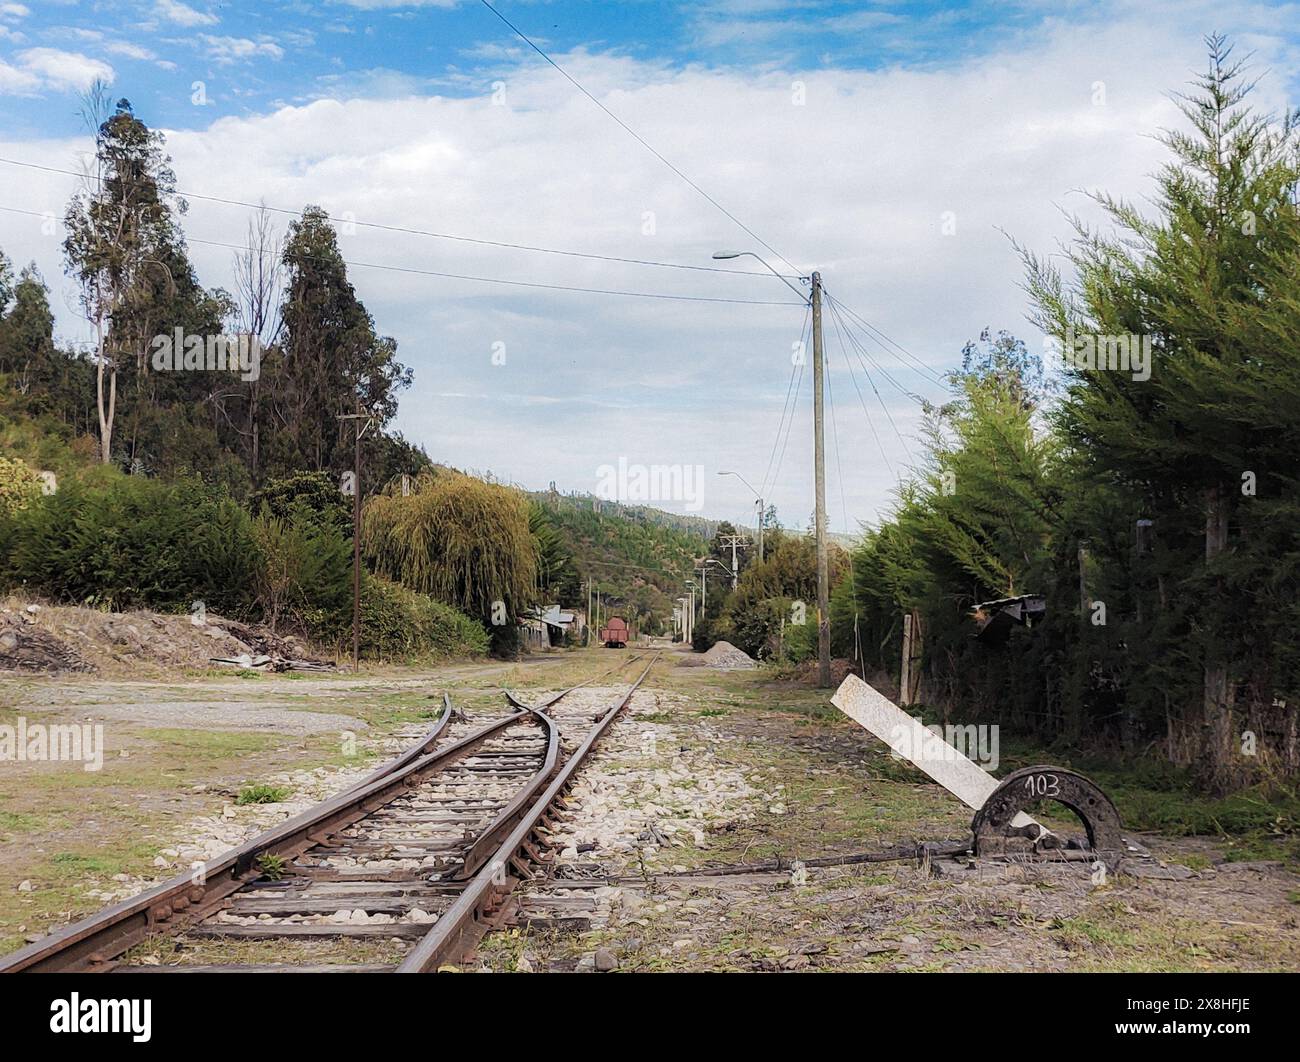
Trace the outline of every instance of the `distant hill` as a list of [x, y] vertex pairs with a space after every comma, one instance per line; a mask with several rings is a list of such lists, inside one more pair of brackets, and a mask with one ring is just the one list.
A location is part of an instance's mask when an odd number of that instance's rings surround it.
[[653, 633], [670, 629], [673, 601], [680, 595], [697, 559], [705, 554], [719, 521], [604, 500], [590, 495], [542, 491], [529, 493], [529, 497], [544, 507], [567, 542], [584, 583], [601, 591], [603, 615], [623, 614], [630, 622], [635, 620], [643, 632]]

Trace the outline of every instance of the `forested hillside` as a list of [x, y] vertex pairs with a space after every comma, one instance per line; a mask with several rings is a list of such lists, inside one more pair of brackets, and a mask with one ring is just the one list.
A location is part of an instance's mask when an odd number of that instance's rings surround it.
[[705, 554], [717, 523], [696, 517], [676, 515], [644, 506], [629, 506], [584, 495], [563, 495], [556, 492], [535, 492], [531, 496], [562, 535], [582, 583], [582, 600], [563, 603], [585, 606], [587, 590], [600, 591], [604, 615], [623, 614], [629, 621], [636, 620], [641, 631], [657, 633], [671, 630], [673, 601], [680, 596], [697, 560]]

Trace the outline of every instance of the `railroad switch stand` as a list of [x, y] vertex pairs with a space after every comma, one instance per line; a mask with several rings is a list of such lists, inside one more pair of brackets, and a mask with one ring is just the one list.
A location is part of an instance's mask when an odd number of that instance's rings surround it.
[[[1015, 771], [1003, 778], [972, 819], [973, 851], [978, 856], [1022, 855], [1061, 860], [1102, 861], [1111, 872], [1117, 869], [1126, 851], [1118, 812], [1113, 803], [1094, 782], [1074, 770], [1041, 764]], [[1032, 820], [1016, 826], [1016, 817], [1045, 801], [1055, 801], [1073, 812], [1083, 825], [1087, 838], [1064, 838]]]

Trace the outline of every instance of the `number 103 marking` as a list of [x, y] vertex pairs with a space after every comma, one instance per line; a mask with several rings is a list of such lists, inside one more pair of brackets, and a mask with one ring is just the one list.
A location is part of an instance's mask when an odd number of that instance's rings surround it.
[[1024, 784], [1029, 794], [1038, 797], [1059, 795], [1059, 777], [1053, 774], [1039, 774], [1026, 777]]

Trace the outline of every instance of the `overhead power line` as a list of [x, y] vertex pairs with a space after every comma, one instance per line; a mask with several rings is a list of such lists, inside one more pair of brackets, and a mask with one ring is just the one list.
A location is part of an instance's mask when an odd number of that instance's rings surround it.
[[[743, 276], [770, 276], [768, 272], [608, 255], [446, 233], [403, 226], [360, 220], [348, 216], [346, 224], [381, 231], [432, 238], [495, 248], [516, 250], [598, 261], [661, 268], [668, 268]], [[182, 198], [280, 214], [296, 217], [302, 216], [301, 210], [177, 189], [176, 194]], [[102, 181], [97, 175], [21, 160], [0, 157], [0, 163], [44, 172]]]
[[[868, 411], [842, 335], [840, 322], [832, 304], [832, 322], [838, 339], [845, 364], [849, 371], [852, 383], [858, 396], [867, 423], [880, 454], [892, 477], [898, 478], [897, 473], [884, 448], [872, 418]], [[881, 400], [868, 373], [867, 380], [878, 400]], [[885, 409], [883, 401], [881, 401], [882, 409]]]
[[[797, 306], [802, 304], [791, 301], [769, 301], [681, 295], [618, 289], [609, 289], [506, 279], [454, 273], [388, 264], [342, 259], [346, 266], [416, 275], [498, 285], [517, 286], [525, 288], [650, 299], [704, 303], [715, 303], [761, 306]], [[185, 236], [187, 243], [216, 247], [236, 251], [246, 251], [245, 246]], [[12, 213], [45, 218], [45, 213], [0, 205], [0, 210]], [[323, 256], [304, 255], [305, 258], [326, 261]]]
[[669, 169], [736, 225], [798, 275], [799, 270], [775, 249], [707, 192], [598, 99], [503, 14], [485, 0], [479, 1], [517, 36], [602, 111]]
[[[773, 470], [773, 466], [786, 424], [787, 412], [793, 417], [792, 395], [797, 400], [795, 393], [796, 373], [800, 371], [804, 358], [792, 359], [791, 372], [776, 435], [760, 487], [760, 496], [765, 497], [769, 485], [775, 486], [774, 480], [769, 484]], [[806, 311], [800, 333], [799, 352], [806, 350], [811, 313], [810, 304]]]
[[[934, 382], [946, 386], [947, 382], [943, 374], [937, 372], [920, 359], [842, 302], [829, 295], [826, 296], [836, 303], [840, 310], [854, 320], [864, 329], [868, 331], [868, 337], [889, 354], [896, 352], [916, 366], [912, 370]], [[893, 351], [885, 343], [893, 347]]]

